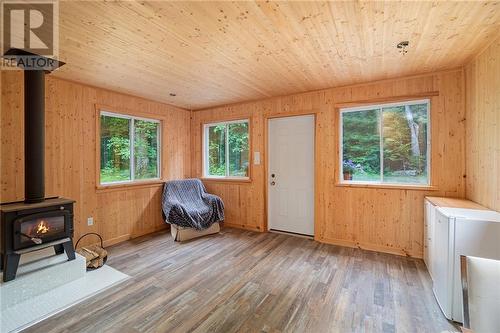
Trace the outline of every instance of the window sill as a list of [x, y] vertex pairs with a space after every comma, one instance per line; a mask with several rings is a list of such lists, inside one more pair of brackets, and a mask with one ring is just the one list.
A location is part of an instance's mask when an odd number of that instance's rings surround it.
[[436, 191], [440, 190], [435, 186], [431, 185], [414, 185], [392, 184], [377, 184], [357, 183], [337, 183], [336, 186], [339, 187], [369, 188], [378, 189], [384, 189], [407, 190], [411, 190], [432, 191]]
[[204, 177], [200, 179], [203, 181], [212, 182], [231, 183], [250, 183], [252, 182], [251, 178], [228, 178], [208, 177]]
[[126, 188], [137, 188], [152, 187], [161, 186], [163, 185], [165, 181], [160, 179], [153, 179], [155, 180], [150, 180], [130, 182], [126, 183], [105, 184], [97, 185], [96, 187], [96, 191], [97, 193], [117, 190], [122, 190]]

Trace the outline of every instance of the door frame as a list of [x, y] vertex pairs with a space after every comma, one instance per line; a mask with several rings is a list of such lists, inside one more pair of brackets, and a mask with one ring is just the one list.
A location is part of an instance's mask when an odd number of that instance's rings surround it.
[[264, 115], [264, 156], [263, 160], [264, 166], [264, 196], [265, 206], [264, 231], [269, 232], [268, 200], [269, 194], [268, 192], [269, 188], [269, 148], [269, 121], [273, 119], [305, 116], [312, 115], [314, 118], [314, 187], [313, 196], [314, 208], [314, 240], [318, 240], [319, 238], [318, 208], [318, 174], [317, 170], [318, 160], [318, 146], [317, 142], [318, 132], [318, 120], [317, 120], [319, 111], [313, 110], [312, 111], [282, 114]]

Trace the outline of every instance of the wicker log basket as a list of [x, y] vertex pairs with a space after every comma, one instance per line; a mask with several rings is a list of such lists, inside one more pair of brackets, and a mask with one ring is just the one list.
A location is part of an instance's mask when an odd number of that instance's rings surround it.
[[[87, 270], [88, 271], [97, 269], [101, 267], [106, 263], [108, 256], [107, 252], [103, 246], [103, 240], [101, 236], [96, 233], [86, 233], [80, 237], [76, 243], [75, 248], [77, 249], [76, 252], [85, 257]], [[97, 236], [100, 240], [100, 245], [91, 245], [82, 247], [78, 250], [78, 245], [81, 240], [85, 237], [91, 235]]]

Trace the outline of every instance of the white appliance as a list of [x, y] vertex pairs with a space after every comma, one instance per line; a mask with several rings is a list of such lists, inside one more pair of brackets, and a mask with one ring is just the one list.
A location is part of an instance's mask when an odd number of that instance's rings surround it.
[[476, 333], [488, 333], [499, 332], [500, 324], [500, 290], [499, 286], [500, 276], [500, 261], [474, 257], [466, 257], [467, 285], [468, 295], [467, 299], [469, 308], [469, 328]]
[[424, 261], [428, 269], [431, 279], [433, 279], [434, 269], [433, 264], [435, 263], [430, 259], [434, 258], [434, 235], [435, 219], [435, 215], [436, 207], [432, 203], [425, 199], [424, 231]]
[[432, 256], [428, 259], [432, 268], [433, 291], [442, 311], [447, 318], [461, 323], [463, 319], [462, 291], [460, 273], [460, 255], [473, 256], [492, 259], [500, 259], [500, 213], [488, 210], [478, 210], [458, 208], [452, 208], [434, 207], [434, 220], [430, 221], [433, 225]]

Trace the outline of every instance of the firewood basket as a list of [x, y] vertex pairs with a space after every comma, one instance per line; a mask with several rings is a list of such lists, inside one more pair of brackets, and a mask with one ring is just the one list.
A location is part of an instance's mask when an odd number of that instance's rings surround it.
[[[100, 248], [103, 249], [104, 249], [102, 237], [98, 234], [93, 232], [91, 232], [83, 235], [78, 239], [75, 245], [75, 249], [79, 248], [78, 247], [79, 242], [85, 237], [87, 236], [94, 235], [98, 237], [100, 241]], [[102, 259], [103, 259], [103, 263], [101, 266], [95, 267], [88, 267], [87, 265], [86, 269], [87, 271], [91, 271], [99, 268], [103, 266], [107, 261], [108, 257], [107, 253]]]

